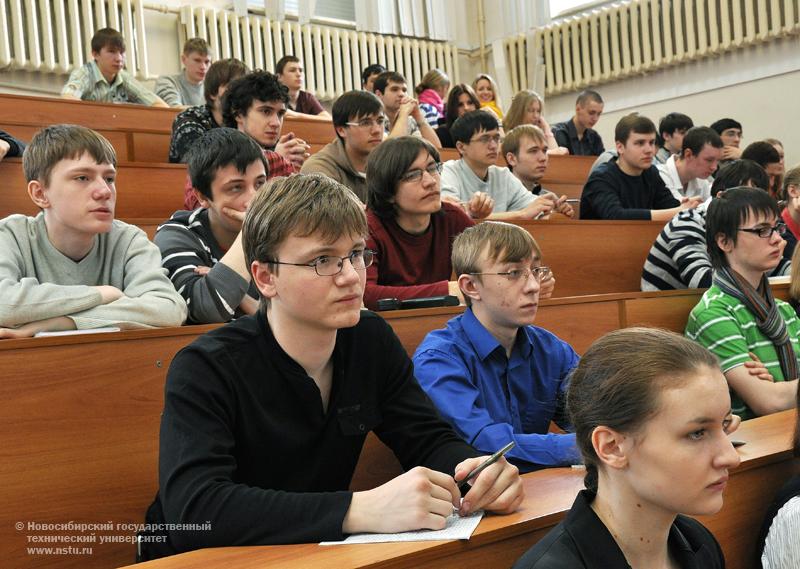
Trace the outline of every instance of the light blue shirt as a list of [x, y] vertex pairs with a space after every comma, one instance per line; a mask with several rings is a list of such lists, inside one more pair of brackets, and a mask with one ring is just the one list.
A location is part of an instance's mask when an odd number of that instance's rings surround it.
[[578, 363], [579, 357], [570, 346], [546, 330], [531, 325], [520, 328], [510, 358], [506, 357], [505, 350], [468, 308], [463, 314], [449, 321], [446, 328], [429, 333], [418, 348], [413, 358], [416, 378], [434, 402], [442, 415], [468, 443], [483, 453], [492, 454], [512, 440], [517, 444], [506, 456], [524, 472], [547, 466], [563, 466], [581, 462], [574, 435], [548, 433], [551, 419], [563, 428], [570, 429], [564, 408], [568, 374]]

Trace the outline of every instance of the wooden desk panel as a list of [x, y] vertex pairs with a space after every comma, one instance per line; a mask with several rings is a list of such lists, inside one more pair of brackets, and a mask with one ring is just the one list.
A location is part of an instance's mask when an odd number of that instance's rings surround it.
[[[139, 219], [143, 218], [165, 220], [175, 211], [183, 208], [183, 192], [186, 176], [186, 165], [176, 164], [119, 163], [117, 169], [117, 200], [115, 217], [119, 219]], [[28, 196], [20, 158], [13, 158], [0, 162], [0, 219], [15, 212], [33, 216], [38, 213], [38, 209]]]
[[[437, 568], [488, 567], [499, 568], [508, 567], [526, 550], [540, 539], [562, 519], [582, 486], [583, 472], [570, 469], [550, 469], [523, 475], [526, 497], [521, 510], [509, 516], [486, 516], [470, 540], [465, 542], [428, 542], [321, 547], [315, 544], [279, 546], [205, 549], [139, 565], [143, 569], [198, 569], [211, 566], [237, 569], [314, 567], [376, 569], [408, 567]], [[749, 442], [741, 449], [742, 465], [732, 472], [723, 508], [719, 513], [702, 519], [715, 534], [722, 546], [729, 569], [748, 569], [753, 566], [747, 555], [753, 548], [764, 511], [772, 497], [797, 466], [791, 455], [790, 440], [795, 418], [794, 410], [745, 422], [735, 436]]]

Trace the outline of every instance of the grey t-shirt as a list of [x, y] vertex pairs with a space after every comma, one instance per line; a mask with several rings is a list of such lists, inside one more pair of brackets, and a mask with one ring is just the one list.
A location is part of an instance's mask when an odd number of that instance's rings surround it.
[[442, 195], [449, 195], [457, 197], [461, 202], [467, 202], [477, 192], [484, 192], [494, 199], [495, 203], [493, 213], [500, 213], [521, 210], [534, 201], [537, 197], [527, 190], [519, 179], [515, 177], [509, 169], [496, 166], [489, 166], [486, 180], [481, 180], [462, 159], [445, 162], [441, 178]]
[[202, 81], [199, 85], [194, 85], [187, 80], [184, 71], [178, 74], [166, 76], [160, 76], [155, 83], [155, 93], [171, 107], [204, 105], [206, 101], [204, 97], [204, 87]]

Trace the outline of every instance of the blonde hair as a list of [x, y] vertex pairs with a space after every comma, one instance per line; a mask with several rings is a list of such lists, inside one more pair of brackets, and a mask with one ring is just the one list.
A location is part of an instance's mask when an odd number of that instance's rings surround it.
[[788, 189], [789, 185], [793, 185], [800, 188], [800, 166], [797, 166], [787, 171], [784, 176], [782, 186], [782, 199], [789, 201]]
[[477, 83], [483, 79], [487, 80], [490, 84], [493, 95], [493, 100], [495, 105], [503, 112], [503, 109], [500, 101], [499, 94], [499, 88], [497, 84], [493, 78], [489, 75], [484, 73], [480, 73], [474, 80], [472, 84], [473, 89], [477, 92]]
[[[248, 266], [255, 261], [269, 264], [277, 260], [277, 252], [281, 244], [293, 234], [299, 237], [306, 237], [316, 233], [323, 241], [331, 243], [344, 236], [355, 235], [366, 237], [368, 232], [365, 212], [359, 198], [347, 187], [322, 174], [298, 174], [287, 177], [273, 178], [264, 189], [259, 191], [250, 206], [242, 228], [242, 244]], [[268, 306], [268, 301], [262, 297], [262, 307]], [[278, 265], [272, 265], [273, 272], [278, 271]]]
[[[523, 261], [535, 255], [541, 258], [541, 250], [536, 242], [529, 232], [518, 226], [506, 222], [485, 221], [465, 230], [455, 238], [452, 248], [451, 258], [453, 269], [456, 275], [481, 272], [480, 262], [484, 257], [490, 264], [498, 261], [506, 263]], [[471, 299], [465, 295], [465, 302], [467, 306], [471, 306]], [[473, 277], [480, 281], [480, 275]]]
[[424, 75], [420, 83], [415, 88], [415, 93], [418, 95], [427, 89], [433, 89], [435, 90], [441, 87], [450, 87], [451, 82], [447, 74], [442, 70], [438, 68], [432, 68]]
[[533, 102], [538, 102], [540, 106], [540, 112], [543, 112], [543, 101], [540, 95], [532, 90], [523, 90], [514, 95], [512, 99], [511, 105], [503, 120], [503, 127], [507, 132], [522, 124], [529, 105]]
[[36, 133], [26, 148], [23, 154], [23, 171], [27, 182], [38, 179], [46, 188], [49, 184], [51, 172], [57, 163], [66, 159], [78, 159], [86, 152], [99, 164], [110, 164], [116, 168], [116, 153], [110, 142], [98, 132], [83, 126], [66, 124], [47, 126]]

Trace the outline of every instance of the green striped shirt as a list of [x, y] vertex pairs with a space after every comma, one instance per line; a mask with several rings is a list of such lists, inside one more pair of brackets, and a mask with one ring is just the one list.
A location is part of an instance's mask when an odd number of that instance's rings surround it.
[[[707, 348], [719, 358], [722, 371], [726, 372], [750, 360], [749, 352], [753, 352], [764, 364], [777, 382], [787, 379], [783, 375], [777, 353], [773, 344], [759, 329], [752, 313], [736, 298], [724, 293], [715, 285], [709, 288], [690, 314], [686, 328], [686, 336]], [[800, 324], [792, 307], [783, 301], [774, 299], [786, 323], [787, 331], [796, 355], [800, 354]], [[755, 417], [754, 413], [735, 392], [731, 391], [732, 408], [734, 413], [741, 416], [743, 420]]]

